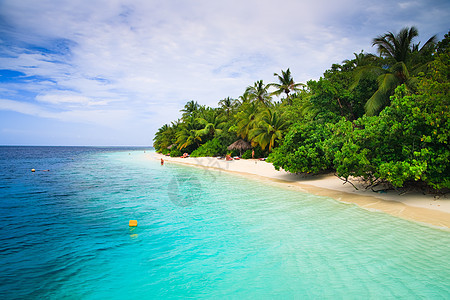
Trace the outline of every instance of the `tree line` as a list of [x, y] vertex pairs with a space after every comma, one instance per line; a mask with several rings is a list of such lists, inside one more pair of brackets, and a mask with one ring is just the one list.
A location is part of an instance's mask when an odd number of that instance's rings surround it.
[[[317, 80], [311, 80], [304, 84], [295, 82], [289, 69], [273, 74], [277, 82], [265, 84], [262, 79], [247, 87], [242, 95], [236, 99], [228, 97], [220, 100], [215, 108], [200, 105], [195, 101], [188, 101], [183, 109], [181, 118], [159, 128], [154, 138], [154, 148], [161, 153], [179, 157], [185, 151], [194, 156], [238, 155], [227, 150], [228, 146], [240, 138], [250, 143], [257, 157], [267, 157], [274, 167], [294, 173], [314, 174], [331, 171], [347, 182], [354, 177], [367, 181], [367, 186], [373, 187], [382, 183], [392, 187], [417, 186], [445, 192], [450, 188], [450, 162], [449, 139], [450, 122], [449, 101], [449, 31], [440, 42], [434, 35], [422, 45], [413, 41], [419, 35], [416, 27], [405, 27], [397, 33], [388, 32], [373, 39], [373, 45], [377, 51], [377, 55], [363, 52], [353, 54], [353, 58], [334, 64]], [[243, 158], [251, 158], [251, 149], [243, 153]]]

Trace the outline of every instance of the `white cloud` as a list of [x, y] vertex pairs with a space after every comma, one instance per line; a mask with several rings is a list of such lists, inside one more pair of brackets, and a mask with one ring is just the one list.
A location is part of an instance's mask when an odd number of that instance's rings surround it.
[[[443, 1], [416, 1], [420, 8], [427, 4], [431, 9], [417, 11], [413, 14], [403, 15], [396, 8], [401, 7], [411, 9], [407, 2], [346, 0], [342, 1], [261, 1], [145, 1], [95, 0], [86, 2], [41, 0], [38, 5], [32, 0], [5, 0], [0, 3], [0, 13], [8, 26], [2, 29], [0, 64], [3, 68], [23, 72], [27, 78], [21, 83], [5, 83], [0, 89], [0, 96], [20, 102], [20, 90], [26, 90], [37, 95], [21, 108], [17, 102], [13, 105], [22, 111], [39, 112], [39, 116], [114, 126], [126, 126], [129, 120], [147, 126], [149, 136], [161, 125], [179, 117], [179, 111], [187, 100], [193, 100], [212, 106], [227, 96], [238, 97], [254, 81], [262, 79], [267, 83], [274, 80], [273, 73], [290, 68], [296, 81], [305, 82], [310, 79], [317, 79], [333, 63], [338, 63], [363, 49], [371, 52], [371, 38], [388, 30], [395, 31], [408, 22], [416, 22], [419, 29], [426, 24], [428, 32], [437, 28], [430, 25], [430, 13], [441, 24], [448, 24], [449, 14], [442, 10]], [[3, 47], [8, 44], [7, 36], [13, 41], [11, 46]], [[441, 10], [433, 10], [433, 4]], [[35, 46], [51, 50], [43, 51]]]
[[[36, 98], [37, 101], [45, 102], [53, 104], [63, 104], [65, 103], [70, 104], [91, 105], [93, 104], [88, 97], [82, 96], [72, 93], [62, 92], [64, 93], [54, 93], [52, 94], [48, 93], [44, 95], [38, 95]], [[98, 103], [101, 105], [107, 103], [104, 101], [100, 102], [102, 103]]]
[[404, 9], [408, 9], [412, 8], [417, 7], [421, 4], [420, 3], [416, 1], [406, 1], [404, 2], [399, 2], [398, 4], [399, 8]]
[[0, 110], [4, 110], [16, 112], [28, 115], [46, 118], [56, 119], [60, 121], [77, 123], [94, 124], [114, 128], [119, 128], [123, 125], [132, 120], [132, 115], [131, 111], [125, 110], [113, 110], [97, 109], [85, 110], [77, 109], [65, 111], [53, 111], [35, 104], [5, 99], [0, 99]]
[[48, 112], [47, 112], [38, 106], [33, 104], [5, 99], [0, 99], [0, 108], [1, 110], [5, 110], [17, 112], [24, 114], [35, 116], [37, 116], [47, 118], [51, 118], [52, 114]]

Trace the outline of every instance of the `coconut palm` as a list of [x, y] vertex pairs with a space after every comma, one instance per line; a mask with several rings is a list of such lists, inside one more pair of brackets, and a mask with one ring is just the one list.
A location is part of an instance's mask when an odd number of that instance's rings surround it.
[[393, 93], [398, 85], [405, 84], [408, 89], [412, 91], [415, 91], [418, 80], [415, 77], [411, 76], [405, 63], [403, 62], [398, 62], [378, 76], [377, 80], [378, 84], [378, 88], [376, 92], [371, 96], [364, 106], [365, 110], [368, 115], [374, 115], [378, 112], [389, 103], [389, 98]]
[[179, 123], [177, 120], [176, 122], [172, 122], [171, 125], [165, 124], [160, 128], [158, 130], [155, 134], [154, 139], [154, 146], [157, 151], [160, 152], [164, 149], [166, 149], [176, 141], [176, 134]]
[[268, 87], [263, 83], [263, 80], [258, 80], [260, 81], [255, 82], [253, 86], [248, 86], [245, 92], [246, 93], [247, 93], [249, 98], [253, 101], [255, 101], [261, 104], [266, 107], [270, 105], [271, 103], [271, 97], [268, 91]]
[[185, 119], [191, 116], [195, 116], [198, 111], [201, 107], [196, 101], [191, 100], [186, 103], [183, 109], [179, 110], [184, 113], [182, 114], [183, 118], [184, 119]]
[[176, 134], [176, 142], [178, 145], [178, 149], [183, 149], [195, 144], [196, 145], [198, 146], [199, 142], [201, 142], [201, 137], [196, 133], [199, 129], [199, 125], [194, 117], [190, 116], [184, 120]]
[[251, 102], [251, 98], [248, 92], [244, 92], [244, 94], [238, 97], [240, 98], [237, 100], [238, 104], [237, 106], [240, 106]]
[[428, 58], [427, 58], [436, 43], [436, 36], [431, 37], [421, 48], [419, 43], [414, 45], [413, 39], [418, 36], [418, 30], [414, 27], [409, 28], [405, 27], [397, 34], [390, 32], [379, 36], [373, 39], [373, 46], [377, 46], [377, 50], [381, 57], [385, 59], [386, 65], [382, 67], [372, 66], [368, 66], [361, 69], [357, 73], [357, 77], [361, 78], [365, 74], [377, 75], [378, 89], [365, 104], [365, 110], [368, 115], [373, 115], [379, 112], [385, 106], [389, 103], [389, 98], [393, 93], [396, 87], [404, 83], [409, 90], [414, 91], [417, 80], [414, 76], [421, 69]]
[[154, 143], [154, 146], [157, 151], [162, 151], [163, 148], [169, 146], [170, 144], [165, 146], [166, 143], [165, 134], [169, 129], [169, 125], [168, 124], [164, 124], [163, 126], [159, 128], [155, 135], [153, 139]]
[[418, 36], [418, 31], [416, 27], [413, 26], [409, 28], [407, 27], [401, 29], [397, 35], [391, 32], [379, 36], [373, 40], [373, 46], [377, 45], [377, 50], [380, 56], [387, 58], [394, 61], [394, 63], [400, 62], [409, 63], [412, 54], [417, 53], [424, 53], [428, 50], [433, 49], [437, 41], [436, 35], [432, 36], [421, 48], [420, 46], [420, 42], [417, 44], [413, 44], [413, 39]]
[[223, 116], [219, 115], [217, 111], [215, 110], [211, 110], [204, 113], [203, 117], [200, 117], [196, 119], [197, 122], [202, 128], [196, 131], [196, 134], [200, 137], [208, 136], [213, 137], [214, 137], [218, 134], [222, 133], [223, 128], [226, 124], [225, 119]]
[[258, 112], [258, 108], [256, 103], [254, 102], [250, 102], [252, 103], [246, 103], [241, 106], [241, 111], [236, 114], [236, 131], [237, 135], [244, 139], [247, 139], [249, 132], [253, 127], [255, 123]]
[[353, 53], [355, 57], [354, 59], [350, 60], [345, 60], [344, 59], [343, 64], [349, 64], [353, 67], [356, 68], [374, 64], [378, 58], [374, 55], [369, 53], [364, 53], [362, 49], [360, 53]]
[[223, 110], [228, 118], [233, 111], [233, 109], [237, 106], [237, 102], [236, 100], [229, 97], [228, 97], [219, 101], [219, 108]]
[[295, 83], [293, 79], [289, 68], [285, 71], [281, 70], [281, 75], [274, 73], [274, 74], [278, 79], [279, 83], [274, 83], [268, 84], [268, 87], [274, 87], [276, 90], [271, 94], [278, 96], [282, 93], [285, 93], [289, 105], [291, 105], [292, 104], [290, 100], [289, 93], [292, 92], [296, 92], [301, 90], [300, 87], [304, 87], [305, 85], [301, 83]]
[[258, 116], [258, 120], [256, 125], [249, 133], [249, 137], [251, 141], [252, 146], [256, 146], [258, 145], [264, 150], [269, 145], [269, 151], [271, 151], [278, 141], [282, 139], [284, 133], [288, 128], [288, 124], [285, 120], [282, 115], [279, 115], [276, 111], [269, 108], [265, 110]]

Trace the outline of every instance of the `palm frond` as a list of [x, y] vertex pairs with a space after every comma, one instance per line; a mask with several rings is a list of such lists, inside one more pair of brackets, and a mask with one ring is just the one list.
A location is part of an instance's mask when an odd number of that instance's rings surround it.
[[391, 73], [387, 73], [387, 74], [380, 75], [377, 79], [379, 85], [378, 90], [379, 91], [384, 95], [392, 93], [394, 91], [395, 87], [399, 85], [399, 81], [398, 79], [395, 75]]
[[384, 104], [386, 100], [385, 94], [384, 94], [380, 91], [378, 89], [366, 103], [364, 107], [367, 115], [372, 116], [376, 115]]
[[415, 77], [410, 77], [405, 83], [405, 84], [408, 89], [409, 90], [413, 92], [417, 92], [417, 88], [419, 83], [419, 79]]
[[350, 86], [350, 90], [354, 90], [361, 80], [366, 79], [375, 79], [379, 76], [387, 72], [386, 71], [386, 70], [378, 66], [370, 65], [363, 65], [365, 66], [357, 67], [355, 70], [353, 83]]

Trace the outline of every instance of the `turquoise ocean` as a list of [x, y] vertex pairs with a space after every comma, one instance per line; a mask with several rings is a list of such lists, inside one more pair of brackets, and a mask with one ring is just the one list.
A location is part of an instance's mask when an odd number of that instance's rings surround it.
[[[219, 171], [158, 162], [147, 159], [150, 149], [136, 148], [39, 147], [8, 147], [0, 147], [0, 299], [450, 299], [450, 232], [393, 217], [384, 213], [372, 212], [328, 198], [272, 186], [266, 183]], [[129, 220], [138, 220], [138, 227], [128, 227]]]

